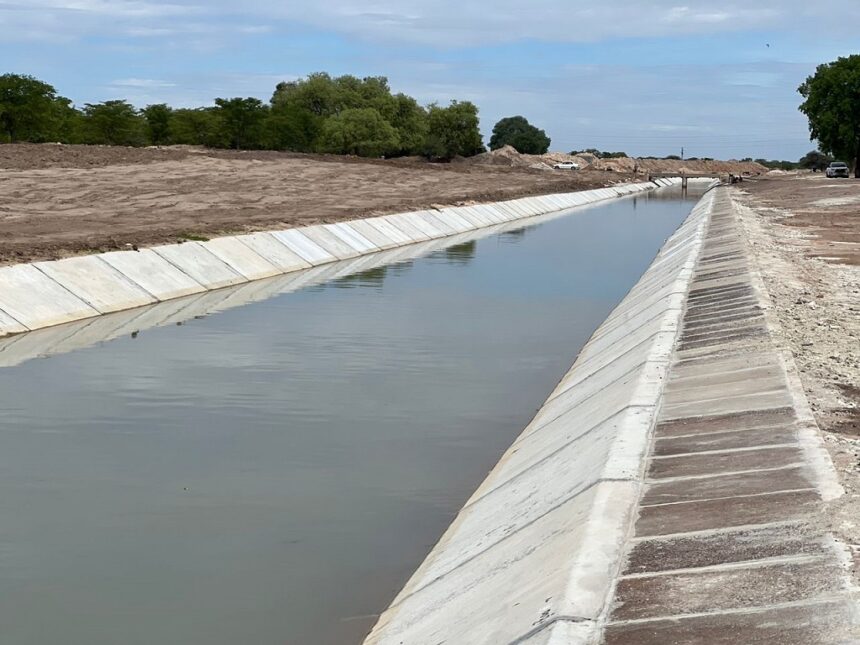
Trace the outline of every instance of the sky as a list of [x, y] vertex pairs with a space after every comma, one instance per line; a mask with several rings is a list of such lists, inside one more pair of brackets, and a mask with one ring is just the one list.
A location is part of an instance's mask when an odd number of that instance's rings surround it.
[[138, 106], [165, 101], [180, 108], [210, 105], [215, 97], [255, 96], [268, 101], [277, 82], [295, 79], [316, 71], [360, 76], [388, 76], [393, 90], [407, 92], [423, 103], [469, 100], [479, 105], [482, 129], [487, 137], [498, 118], [521, 114], [548, 133], [554, 150], [596, 148], [638, 155], [680, 154], [682, 146], [687, 157], [796, 159], [812, 148], [796, 88], [822, 63], [859, 52], [860, 2], [778, 0], [695, 2], [624, 0], [493, 0], [363, 0], [0, 0], [0, 72], [28, 73], [48, 82], [78, 105], [123, 97]]

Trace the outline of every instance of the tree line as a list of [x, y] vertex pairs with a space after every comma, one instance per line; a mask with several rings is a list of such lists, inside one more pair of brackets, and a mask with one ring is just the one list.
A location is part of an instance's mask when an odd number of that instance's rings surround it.
[[162, 102], [139, 109], [124, 99], [84, 104], [80, 109], [48, 83], [27, 75], [9, 74], [0, 75], [0, 142], [53, 142], [131, 146], [184, 144], [236, 149], [263, 149], [358, 155], [367, 157], [421, 155], [436, 159], [450, 159], [456, 156], [470, 156], [485, 150], [479, 128], [478, 108], [469, 101], [452, 101], [448, 106], [422, 105], [404, 93], [393, 93], [385, 77], [332, 76], [317, 72], [297, 81], [278, 83], [268, 104], [255, 97], [216, 98], [212, 106], [196, 108], [174, 108]]

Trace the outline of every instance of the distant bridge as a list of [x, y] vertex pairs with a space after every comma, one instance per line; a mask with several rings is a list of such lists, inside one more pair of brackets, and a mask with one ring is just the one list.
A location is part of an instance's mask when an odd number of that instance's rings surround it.
[[686, 189], [688, 179], [693, 178], [710, 178], [717, 179], [729, 184], [729, 173], [701, 172], [678, 172], [653, 172], [649, 173], [649, 181], [653, 181], [660, 178], [682, 178], [682, 188]]

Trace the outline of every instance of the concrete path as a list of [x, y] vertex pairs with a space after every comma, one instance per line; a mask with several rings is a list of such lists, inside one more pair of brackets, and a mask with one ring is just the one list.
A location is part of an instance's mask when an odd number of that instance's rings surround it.
[[846, 550], [826, 531], [825, 502], [841, 494], [790, 359], [773, 344], [766, 298], [725, 188], [719, 191], [694, 274], [645, 471], [646, 477], [622, 575], [618, 581], [604, 634], [606, 645], [636, 645], [770, 643], [807, 645], [860, 642]]

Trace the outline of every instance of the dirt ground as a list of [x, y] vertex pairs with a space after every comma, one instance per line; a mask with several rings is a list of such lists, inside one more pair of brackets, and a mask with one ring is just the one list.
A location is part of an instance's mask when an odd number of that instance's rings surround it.
[[472, 201], [487, 201], [528, 195], [588, 189], [630, 179], [622, 173], [595, 171], [545, 171], [464, 164], [432, 164], [418, 160], [376, 160], [269, 152], [216, 151], [188, 148], [145, 148], [47, 145], [0, 145], [0, 265], [123, 248], [129, 244], [148, 245], [241, 232], [332, 222], [372, 214], [383, 214]]
[[855, 549], [855, 556], [860, 556], [860, 545], [853, 544], [860, 533], [860, 521], [857, 510], [860, 499], [860, 180], [829, 180], [819, 175], [784, 175], [742, 184], [737, 198], [746, 208], [741, 210], [762, 275], [781, 326], [780, 343], [792, 352], [807, 396], [847, 495], [841, 498], [835, 511], [837, 529]]

